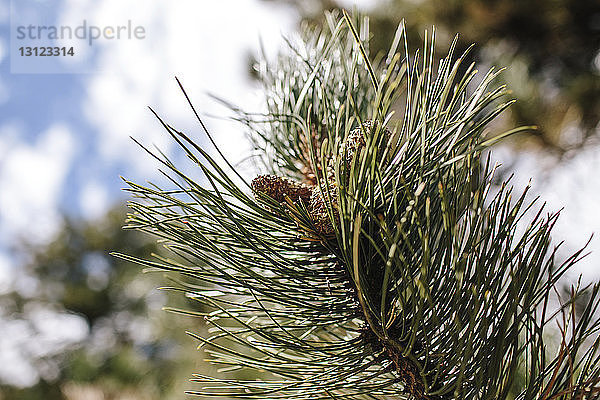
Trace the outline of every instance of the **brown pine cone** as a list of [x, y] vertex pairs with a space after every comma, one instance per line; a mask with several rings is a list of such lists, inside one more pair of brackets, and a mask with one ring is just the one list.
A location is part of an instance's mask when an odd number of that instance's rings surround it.
[[[362, 128], [357, 128], [351, 131], [348, 136], [342, 144], [340, 148], [340, 152], [344, 160], [346, 168], [349, 169], [355, 154], [361, 150], [366, 144], [366, 140], [365, 135], [372, 135], [378, 124], [379, 123], [368, 120], [362, 123]], [[391, 136], [391, 133], [386, 127], [383, 131], [384, 139], [382, 143], [386, 144], [389, 140]], [[379, 149], [379, 157], [383, 154], [384, 149], [383, 147]]]
[[297, 182], [288, 178], [271, 175], [260, 175], [253, 179], [251, 186], [252, 190], [256, 193], [262, 193], [267, 195], [281, 204], [285, 199], [286, 195], [293, 201], [297, 201], [300, 199], [306, 204], [308, 204], [312, 193], [313, 188], [305, 184]]
[[[284, 202], [287, 195], [294, 202], [301, 200], [307, 206], [312, 220], [318, 232], [323, 235], [329, 236], [335, 233], [334, 227], [328, 213], [327, 191], [322, 194], [318, 186], [297, 182], [288, 178], [271, 175], [260, 175], [253, 180], [251, 186], [255, 193], [263, 193], [280, 203]], [[355, 154], [366, 145], [365, 135], [370, 135], [377, 126], [371, 121], [365, 121], [362, 128], [354, 129], [343, 142], [340, 149], [346, 169], [349, 169]], [[325, 184], [331, 197], [331, 205], [333, 209], [334, 223], [339, 224], [339, 218], [337, 200], [337, 188], [334, 173], [334, 159], [329, 159]], [[382, 142], [386, 144], [391, 135], [390, 131], [385, 129], [383, 133], [386, 137]], [[305, 180], [309, 176], [305, 173]]]
[[[326, 236], [334, 234], [334, 228], [328, 213], [324, 196], [327, 198], [328, 194], [324, 190], [323, 195], [317, 186], [313, 190], [310, 200], [309, 211], [312, 219], [318, 232]], [[337, 188], [333, 185], [329, 185], [329, 194], [331, 197], [333, 209], [333, 214], [337, 224], [339, 221], [339, 214], [337, 210]]]

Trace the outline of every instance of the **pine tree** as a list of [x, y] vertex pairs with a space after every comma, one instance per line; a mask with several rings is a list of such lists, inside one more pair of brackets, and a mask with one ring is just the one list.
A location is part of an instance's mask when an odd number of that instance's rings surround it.
[[[478, 75], [474, 65], [462, 65], [465, 54], [455, 58], [453, 42], [447, 55], [434, 65], [435, 35], [426, 33], [422, 50], [410, 54], [402, 23], [387, 54], [369, 55], [368, 19], [329, 14], [325, 28], [306, 27], [303, 42], [291, 42], [274, 66], [263, 61], [257, 71], [264, 85], [268, 113], [252, 114], [237, 110], [237, 118], [248, 130], [260, 159], [261, 174], [248, 183], [218, 151], [218, 157], [156, 115], [161, 124], [205, 176], [206, 184], [198, 183], [161, 154], [146, 150], [164, 165], [174, 187], [167, 189], [127, 182], [134, 197], [127, 227], [155, 234], [172, 252], [173, 258], [142, 259], [121, 255], [148, 267], [177, 272], [191, 278], [172, 287], [201, 303], [204, 312], [176, 311], [204, 318], [209, 328], [207, 335], [194, 335], [210, 362], [220, 367], [222, 376], [194, 375], [199, 388], [191, 394], [236, 398], [279, 399], [573, 399], [596, 398], [600, 392], [600, 363], [598, 329], [599, 285], [571, 287], [567, 295], [561, 295], [561, 278], [584, 255], [582, 249], [561, 262], [556, 258], [557, 246], [551, 245], [551, 230], [559, 214], [549, 213], [507, 183], [493, 185], [494, 168], [486, 149], [503, 138], [531, 127], [522, 127], [490, 137], [490, 123], [511, 104], [508, 89], [497, 81], [500, 70]], [[214, 142], [182, 86], [183, 91], [204, 133]]]

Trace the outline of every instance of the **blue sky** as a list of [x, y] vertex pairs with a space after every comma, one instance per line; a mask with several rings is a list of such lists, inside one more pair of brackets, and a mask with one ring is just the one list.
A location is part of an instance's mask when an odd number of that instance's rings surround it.
[[[69, 153], [68, 165], [60, 170], [62, 176], [55, 182], [61, 186], [55, 194], [42, 191], [33, 194], [54, 199], [48, 199], [47, 206], [75, 215], [81, 215], [82, 210], [77, 201], [77, 196], [81, 191], [88, 175], [94, 175], [104, 187], [111, 188], [117, 184], [114, 174], [114, 165], [102, 165], [94, 149], [94, 143], [91, 139], [97, 135], [98, 130], [88, 122], [82, 112], [81, 107], [89, 77], [83, 74], [25, 74], [11, 73], [10, 58], [14, 57], [8, 45], [10, 28], [10, 20], [4, 11], [4, 16], [0, 30], [2, 45], [6, 53], [0, 66], [1, 83], [6, 94], [5, 102], [0, 105], [0, 117], [6, 154], [3, 158], [4, 163], [19, 163], [11, 153], [14, 147], [32, 150], [29, 155], [35, 157], [34, 153], [42, 151], [41, 146], [44, 136], [49, 128], [58, 126], [69, 131], [69, 140], [76, 150]], [[13, 7], [26, 9], [31, 13], [39, 14], [53, 9], [54, 14], [45, 14], [45, 21], [58, 21], [61, 1], [34, 2], [13, 2]], [[24, 224], [16, 222], [19, 226], [7, 230], [6, 235], [19, 234]], [[8, 7], [8, 1], [3, 1], [2, 8]], [[27, 165], [18, 165], [21, 170]], [[40, 181], [44, 175], [40, 172]], [[19, 187], [11, 189], [17, 191]]]
[[[44, 14], [44, 23], [75, 26], [83, 20], [101, 26], [121, 24], [128, 20], [143, 26], [147, 35], [143, 41], [105, 41], [93, 45], [93, 66], [97, 73], [33, 74], [10, 73], [10, 57], [18, 57], [9, 47], [10, 20], [7, 9], [10, 2], [3, 0], [0, 13], [0, 30], [3, 55], [0, 67], [0, 118], [0, 149], [4, 150], [0, 164], [13, 174], [10, 180], [18, 187], [8, 187], [20, 200], [12, 206], [25, 209], [32, 197], [44, 197], [45, 201], [36, 200], [39, 214], [58, 211], [86, 217], [98, 216], [111, 204], [122, 198], [120, 175], [138, 179], [147, 179], [154, 175], [150, 160], [130, 141], [129, 136], [134, 136], [148, 144], [156, 144], [167, 151], [173, 148], [145, 107], [150, 105], [166, 112], [166, 117], [184, 128], [194, 129], [193, 120], [183, 101], [173, 77], [178, 75], [206, 113], [215, 111], [216, 104], [211, 104], [205, 93], [211, 91], [226, 97], [230, 94], [238, 104], [251, 100], [253, 89], [245, 71], [248, 55], [257, 51], [260, 35], [273, 53], [282, 33], [293, 31], [297, 18], [285, 7], [265, 6], [257, 1], [244, 2], [242, 6], [233, 7], [234, 1], [212, 4], [189, 1], [178, 2], [176, 7], [165, 1], [145, 2], [142, 8], [139, 1], [114, 1], [38, 0], [14, 1], [13, 5], [34, 21], [40, 13], [52, 10], [52, 15]], [[0, 233], [9, 240], [12, 235], [20, 235], [34, 219], [19, 221], [12, 210], [6, 213]], [[61, 131], [53, 141], [63, 145], [52, 150], [43, 142], [52, 129]], [[37, 154], [46, 168], [36, 173], [27, 170], [37, 164], [25, 165]], [[43, 187], [49, 178], [57, 188]], [[238, 144], [239, 138], [229, 140], [221, 135], [223, 141]], [[45, 177], [55, 169], [60, 176]], [[235, 153], [233, 146], [227, 146]]]
[[[116, 25], [131, 21], [144, 27], [147, 35], [142, 41], [98, 41], [93, 47], [89, 64], [96, 73], [52, 73], [20, 74], [11, 72], [10, 57], [19, 57], [10, 46], [11, 23], [8, 0], [0, 0], [0, 293], [12, 287], [25, 292], [34, 290], [39, 283], [19, 273], [19, 263], [28, 256], [11, 252], [12, 245], [22, 239], [42, 245], [61, 227], [63, 213], [86, 218], [99, 218], [111, 206], [126, 199], [120, 175], [140, 182], [157, 179], [157, 165], [129, 139], [132, 135], [146, 145], [156, 145], [169, 154], [179, 157], [171, 142], [146, 107], [152, 106], [171, 123], [202, 141], [200, 131], [174, 79], [178, 75], [201, 113], [227, 116], [227, 112], [208, 97], [207, 92], [215, 93], [253, 111], [260, 108], [260, 94], [247, 76], [248, 55], [258, 53], [260, 37], [269, 55], [274, 56], [282, 41], [280, 35], [293, 33], [299, 19], [289, 8], [255, 0], [242, 2], [235, 0], [214, 2], [151, 0], [16, 0], [12, 3], [34, 23], [43, 15], [44, 24], [77, 26], [83, 20], [99, 26]], [[46, 343], [45, 354], [50, 355], [83, 338], [87, 333], [80, 317], [42, 310], [26, 317], [36, 326], [59, 325], [61, 329], [45, 329], [33, 332], [22, 319], [4, 319], [0, 310], [0, 366], [10, 364], [10, 368], [0, 368], [0, 380], [25, 386], [35, 383], [38, 375], [26, 354], [39, 351], [27, 348], [35, 343]], [[248, 148], [239, 129], [223, 121], [207, 119], [207, 123], [225, 152], [235, 160], [243, 157]]]

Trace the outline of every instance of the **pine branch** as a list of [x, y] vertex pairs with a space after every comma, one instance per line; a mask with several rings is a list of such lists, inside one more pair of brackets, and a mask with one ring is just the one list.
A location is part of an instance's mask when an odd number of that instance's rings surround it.
[[[263, 374], [261, 380], [194, 376], [201, 388], [191, 394], [237, 398], [344, 399], [375, 398], [460, 399], [594, 398], [600, 389], [598, 286], [573, 289], [569, 300], [555, 306], [553, 294], [560, 279], [582, 255], [583, 249], [558, 265], [550, 235], [558, 214], [544, 215], [543, 208], [526, 199], [527, 190], [515, 196], [508, 181], [498, 188], [492, 187], [493, 165], [481, 153], [502, 138], [532, 128], [522, 127], [488, 138], [486, 129], [490, 122], [511, 104], [506, 87], [496, 85], [498, 72], [491, 71], [478, 80], [473, 65], [461, 67], [465, 55], [454, 59], [454, 41], [447, 56], [434, 66], [434, 37], [426, 34], [422, 54], [409, 55], [403, 24], [386, 57], [368, 55], [368, 22], [329, 14], [327, 30], [307, 28], [304, 42], [291, 43], [276, 65], [261, 64], [259, 70], [266, 94], [268, 114], [254, 115], [238, 111], [237, 119], [250, 130], [256, 150], [261, 152], [263, 173], [250, 184], [241, 180], [229, 163], [226, 170], [203, 147], [156, 116], [164, 128], [202, 171], [209, 187], [197, 183], [162, 155], [147, 150], [161, 162], [175, 189], [164, 190], [127, 181], [134, 197], [127, 227], [151, 233], [163, 239], [176, 258], [147, 260], [120, 255], [146, 266], [180, 272], [196, 283], [180, 282], [176, 288], [205, 307], [201, 315], [209, 326], [208, 335], [193, 334], [212, 363], [227, 371], [254, 371]], [[557, 355], [548, 354], [548, 333], [558, 320], [562, 341]], [[582, 314], [574, 315], [576, 301], [584, 301]], [[538, 211], [526, 226], [525, 217], [538, 206]], [[204, 132], [209, 133], [192, 106]]]

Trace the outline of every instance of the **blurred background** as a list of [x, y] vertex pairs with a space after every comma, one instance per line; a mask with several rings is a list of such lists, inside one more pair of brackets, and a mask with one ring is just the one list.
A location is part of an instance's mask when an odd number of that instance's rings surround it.
[[[130, 135], [148, 145], [156, 145], [177, 162], [182, 157], [146, 107], [151, 106], [168, 121], [202, 141], [203, 136], [173, 77], [178, 76], [223, 150], [232, 161], [244, 159], [249, 151], [241, 128], [223, 119], [229, 112], [210, 97], [211, 92], [249, 111], [261, 110], [261, 95], [251, 69], [261, 50], [272, 60], [285, 43], [282, 37], [294, 35], [302, 23], [322, 21], [324, 10], [355, 7], [370, 14], [374, 53], [388, 45], [399, 22], [405, 17], [414, 50], [420, 46], [424, 30], [436, 26], [440, 57], [459, 31], [458, 52], [477, 42], [471, 57], [481, 72], [493, 66], [508, 66], [503, 76], [518, 101], [498, 122], [498, 131], [521, 124], [538, 125], [538, 131], [515, 138], [497, 148], [492, 157], [502, 164], [503, 177], [513, 173], [515, 186], [523, 188], [532, 177], [533, 195], [540, 195], [550, 211], [564, 208], [555, 232], [556, 243], [564, 239], [563, 255], [581, 247], [600, 226], [600, 2], [589, 0], [405, 0], [321, 1], [229, 0], [225, 1], [101, 0], [0, 0], [0, 399], [158, 399], [185, 398], [184, 391], [194, 387], [186, 378], [205, 367], [195, 342], [184, 331], [202, 331], [201, 321], [160, 310], [166, 305], [194, 307], [183, 298], [154, 289], [169, 282], [161, 275], [140, 274], [140, 268], [107, 255], [109, 250], [144, 256], [158, 249], [151, 238], [121, 229], [126, 211], [121, 175], [138, 182], [162, 182], [155, 163], [129, 139]], [[118, 42], [97, 44], [88, 57], [97, 73], [29, 74], [12, 73], [10, 63], [11, 6], [34, 19], [37, 13], [56, 24], [78, 24], [84, 19], [96, 24], [115, 24], [130, 20], [145, 27], [146, 37], [132, 46]], [[593, 252], [580, 263], [572, 279], [580, 272], [585, 283], [600, 278], [600, 240], [593, 238], [588, 249]]]

